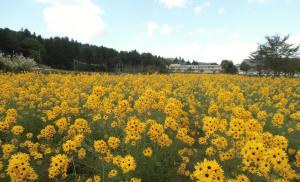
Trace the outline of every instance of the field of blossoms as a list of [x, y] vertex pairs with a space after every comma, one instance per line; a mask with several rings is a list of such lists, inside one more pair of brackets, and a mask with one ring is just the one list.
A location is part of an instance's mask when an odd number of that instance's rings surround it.
[[94, 74], [57, 74], [23, 73], [18, 74], [2, 73], [0, 77], [0, 181], [14, 181], [18, 182], [29, 181], [86, 181], [91, 182], [110, 181], [151, 182], [202, 181], [206, 182], [224, 181], [228, 182], [267, 181], [279, 182], [292, 181], [300, 181], [300, 80], [289, 78], [266, 78], [223, 75], [203, 75], [183, 74], [161, 75], [116, 75]]

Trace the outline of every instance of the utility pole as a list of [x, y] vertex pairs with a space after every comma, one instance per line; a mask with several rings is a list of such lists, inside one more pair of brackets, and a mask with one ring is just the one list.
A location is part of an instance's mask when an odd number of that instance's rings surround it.
[[74, 59], [73, 62], [73, 71], [77, 71], [78, 64], [78, 60]]
[[39, 57], [38, 64], [41, 64], [41, 52], [39, 47]]

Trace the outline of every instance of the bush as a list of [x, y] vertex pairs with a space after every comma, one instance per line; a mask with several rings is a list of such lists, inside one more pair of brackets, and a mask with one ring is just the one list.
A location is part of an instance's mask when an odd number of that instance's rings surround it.
[[37, 64], [33, 59], [29, 58], [25, 58], [25, 57], [21, 55], [5, 56], [4, 54], [0, 53], [0, 70], [9, 71], [28, 71], [32, 70], [37, 67]]

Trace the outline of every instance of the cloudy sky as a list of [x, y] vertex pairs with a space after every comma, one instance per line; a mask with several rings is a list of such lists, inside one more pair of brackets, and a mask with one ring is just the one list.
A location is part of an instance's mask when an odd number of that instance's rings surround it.
[[67, 36], [82, 42], [114, 48], [118, 50], [131, 50], [135, 49], [141, 52], [149, 52], [167, 57], [173, 57], [180, 56], [187, 59], [205, 62], [216, 62], [220, 63], [222, 59], [230, 59], [237, 63], [248, 57], [249, 53], [256, 49], [257, 43], [264, 42], [264, 36], [276, 34], [291, 35], [291, 42], [300, 44], [300, 0], [3, 0], [0, 7], [0, 28], [6, 27], [16, 30], [27, 28], [45, 37], [58, 36]]

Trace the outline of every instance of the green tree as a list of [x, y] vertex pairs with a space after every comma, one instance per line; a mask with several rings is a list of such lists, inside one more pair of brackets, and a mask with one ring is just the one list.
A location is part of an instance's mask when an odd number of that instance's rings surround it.
[[10, 30], [6, 28], [4, 29], [0, 29], [0, 51], [1, 51], [6, 54], [12, 55], [14, 54], [18, 54], [20, 50], [19, 49], [19, 43], [17, 37], [17, 33]]
[[223, 60], [221, 63], [222, 69], [223, 69], [225, 73], [236, 74], [238, 70], [237, 69], [235, 65], [234, 65], [232, 61], [228, 60]]
[[192, 65], [198, 65], [199, 63], [197, 61], [193, 60], [192, 63]]
[[262, 44], [259, 44], [257, 50], [250, 55], [250, 59], [254, 61], [256, 63], [258, 71], [260, 72], [264, 71], [268, 73], [269, 72], [273, 73], [274, 76], [277, 76], [286, 71], [287, 66], [286, 65], [289, 60], [297, 55], [299, 50], [299, 46], [296, 46], [287, 42], [289, 38], [289, 35], [282, 37], [279, 35], [275, 35], [273, 36], [266, 36], [266, 42]]
[[21, 41], [21, 51], [25, 57], [29, 57], [34, 59], [37, 63], [42, 63], [42, 55], [45, 53], [45, 49], [43, 45], [36, 39], [32, 37], [28, 37]]
[[251, 66], [245, 62], [241, 62], [243, 63], [240, 65], [240, 68], [241, 70], [246, 72], [247, 73], [251, 68]]

